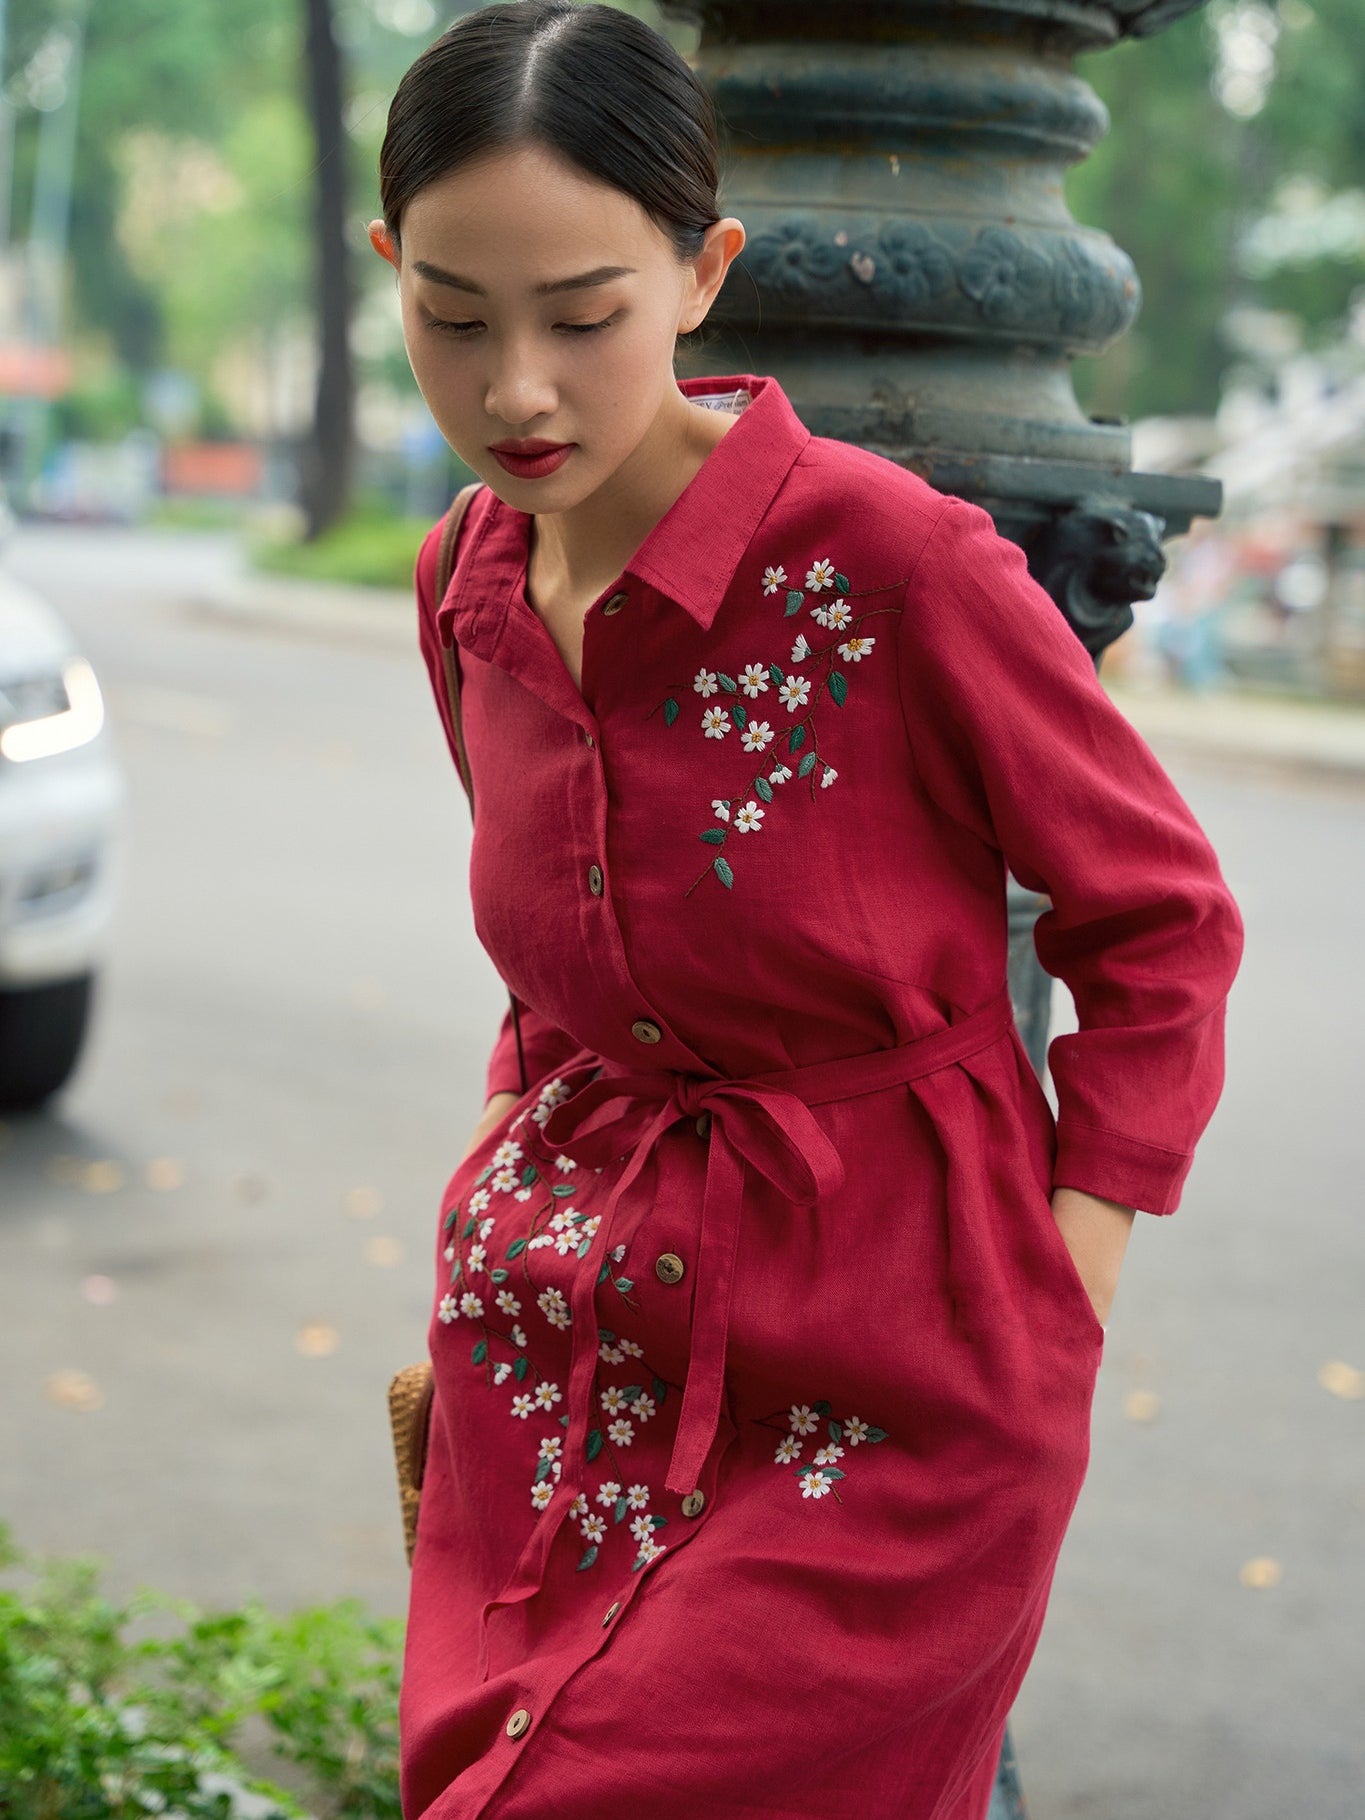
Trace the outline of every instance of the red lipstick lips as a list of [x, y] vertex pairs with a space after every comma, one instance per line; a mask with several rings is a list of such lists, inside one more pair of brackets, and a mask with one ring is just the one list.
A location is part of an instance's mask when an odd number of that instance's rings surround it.
[[542, 439], [530, 439], [519, 442], [508, 440], [496, 445], [490, 445], [490, 450], [503, 468], [517, 478], [527, 479], [541, 478], [557, 470], [563, 463], [576, 445], [552, 443]]

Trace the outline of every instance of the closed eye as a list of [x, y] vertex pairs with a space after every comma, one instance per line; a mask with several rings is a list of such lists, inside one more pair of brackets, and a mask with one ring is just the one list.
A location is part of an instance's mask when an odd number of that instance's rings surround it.
[[[427, 325], [437, 332], [459, 338], [466, 337], [484, 326], [480, 321], [460, 322], [430, 317]], [[573, 335], [586, 335], [602, 331], [614, 325], [620, 312], [598, 322], [583, 324], [556, 324], [556, 331]]]

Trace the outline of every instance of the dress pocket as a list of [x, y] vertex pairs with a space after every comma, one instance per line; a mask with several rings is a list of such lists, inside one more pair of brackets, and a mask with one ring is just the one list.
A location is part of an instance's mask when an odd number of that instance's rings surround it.
[[1050, 1195], [1029, 1196], [1033, 1206], [1041, 1245], [1050, 1254], [1059, 1297], [1071, 1307], [1082, 1330], [1094, 1344], [1103, 1345], [1105, 1330], [1097, 1315], [1083, 1280], [1052, 1211]]

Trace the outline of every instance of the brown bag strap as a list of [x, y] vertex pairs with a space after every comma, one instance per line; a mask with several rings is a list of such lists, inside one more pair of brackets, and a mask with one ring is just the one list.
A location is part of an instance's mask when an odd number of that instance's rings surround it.
[[[442, 604], [453, 574], [458, 538], [465, 514], [473, 498], [484, 482], [472, 482], [458, 492], [446, 514], [439, 543], [436, 576], [436, 607]], [[474, 806], [473, 782], [462, 730], [458, 660], [454, 644], [442, 640], [441, 651], [449, 712], [457, 758], [457, 768], [473, 814]], [[529, 1087], [517, 999], [509, 987], [509, 999], [517, 1052], [522, 1093]]]

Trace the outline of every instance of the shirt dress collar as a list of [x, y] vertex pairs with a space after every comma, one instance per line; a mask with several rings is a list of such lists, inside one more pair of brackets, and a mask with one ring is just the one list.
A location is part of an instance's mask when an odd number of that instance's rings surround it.
[[[790, 469], [811, 438], [777, 380], [767, 374], [701, 375], [676, 381], [691, 400], [748, 393], [735, 424], [713, 448], [675, 502], [651, 530], [622, 571], [686, 610], [703, 630], [709, 628], [740, 563]], [[451, 586], [437, 613], [437, 632], [484, 657], [491, 654], [525, 590], [532, 516], [493, 495], [467, 537], [462, 537]]]

